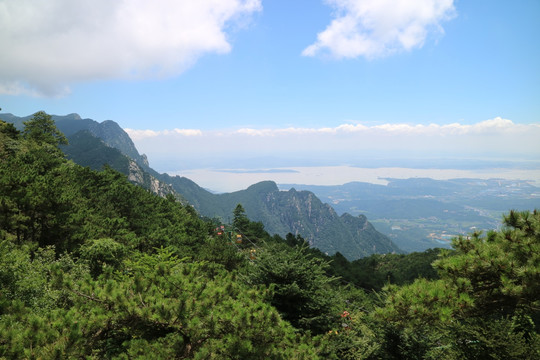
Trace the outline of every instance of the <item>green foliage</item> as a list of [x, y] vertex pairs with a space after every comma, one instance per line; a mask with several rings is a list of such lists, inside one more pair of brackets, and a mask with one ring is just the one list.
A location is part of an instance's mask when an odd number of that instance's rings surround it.
[[25, 128], [23, 132], [24, 137], [41, 145], [44, 144], [48, 144], [56, 147], [57, 146], [63, 144], [67, 144], [67, 139], [64, 134], [59, 131], [51, 117], [51, 116], [42, 111], [39, 111], [34, 114], [31, 120], [24, 122]]
[[375, 254], [368, 257], [349, 262], [341, 253], [336, 253], [332, 258], [331, 268], [334, 274], [342, 277], [345, 281], [368, 290], [375, 290], [379, 291], [388, 283], [399, 285], [411, 284], [416, 278], [437, 279], [438, 275], [432, 264], [438, 257], [441, 249], [430, 249], [423, 252], [418, 252], [407, 254]]
[[270, 246], [266, 249], [257, 253], [257, 258], [248, 269], [247, 280], [249, 284], [258, 285], [265, 285], [273, 290], [271, 303], [283, 314], [284, 318], [288, 320], [296, 327], [318, 333], [326, 331], [334, 320], [337, 310], [333, 307], [335, 296], [329, 284], [335, 279], [325, 276], [328, 265], [320, 259], [309, 256], [306, 247], [300, 247], [290, 248], [284, 245], [275, 244]]
[[227, 271], [231, 271], [240, 268], [246, 261], [246, 257], [228, 240], [221, 238], [206, 238], [199, 254], [199, 258], [202, 260], [212, 262], [223, 265]]
[[[95, 280], [87, 276], [77, 277], [75, 272], [64, 272], [51, 258], [45, 265], [51, 277], [50, 284], [67, 293], [69, 308], [49, 307], [47, 312], [37, 311], [45, 306], [32, 302], [25, 304], [19, 299], [8, 298], [2, 293], [2, 313], [0, 321], [0, 356], [8, 358], [34, 357], [39, 358], [50, 358], [54, 355], [65, 358], [114, 358], [151, 356], [156, 359], [183, 358], [249, 358], [256, 359], [279, 358], [316, 358], [315, 353], [309, 343], [299, 346], [301, 341], [290, 326], [282, 320], [276, 310], [264, 302], [267, 295], [262, 290], [245, 288], [224, 270], [215, 269], [215, 265], [202, 262], [187, 263], [174, 255], [172, 249], [164, 248], [152, 255], [139, 254], [126, 261], [122, 272], [110, 273]], [[31, 271], [27, 276], [36, 281], [45, 276]], [[31, 294], [33, 298], [49, 298], [49, 294]], [[47, 289], [43, 284], [33, 284], [36, 289]], [[36, 260], [27, 262], [27, 266], [36, 266]], [[44, 264], [38, 262], [38, 269]]]
[[105, 238], [88, 241], [82, 245], [80, 251], [80, 258], [84, 260], [88, 261], [91, 273], [95, 276], [97, 276], [102, 273], [105, 267], [110, 266], [115, 269], [119, 269], [123, 259], [128, 253], [126, 246], [110, 238]]
[[474, 233], [469, 237], [461, 237], [454, 240], [455, 253], [447, 254], [435, 262], [441, 279], [434, 281], [420, 279], [409, 285], [400, 287], [392, 286], [387, 287], [385, 304], [376, 311], [376, 317], [387, 326], [383, 336], [387, 354], [405, 358], [484, 358], [533, 359], [539, 355], [538, 337], [533, 320], [538, 317], [539, 306], [540, 262], [540, 214], [536, 212], [512, 212], [504, 218], [506, 228], [499, 232], [490, 232], [484, 237]]
[[296, 236], [289, 232], [286, 236], [285, 241], [288, 246], [293, 247], [299, 246], [302, 247], [307, 247], [310, 245], [309, 244], [301, 235], [297, 234]]
[[[10, 301], [15, 300], [29, 307], [47, 307], [45, 296], [47, 291], [46, 262], [51, 259], [51, 249], [40, 249], [32, 262], [30, 258], [31, 250], [28, 246], [24, 247], [15, 247], [8, 241], [4, 240], [0, 242], [0, 283], [1, 293], [0, 314], [5, 312]], [[52, 258], [54, 260], [54, 252]]]
[[519, 314], [510, 317], [496, 318], [471, 317], [450, 325], [444, 332], [446, 346], [432, 347], [427, 354], [431, 359], [499, 359], [537, 359], [540, 352], [540, 337], [534, 330], [534, 325], [530, 317]]
[[3, 151], [0, 163], [0, 236], [0, 357], [12, 359], [27, 358], [116, 358], [145, 357], [152, 353], [152, 358], [243, 358], [262, 359], [317, 358], [310, 338], [301, 338], [270, 304], [268, 289], [247, 287], [237, 280], [234, 271], [247, 261], [243, 254], [221, 239], [208, 237], [208, 227], [189, 206], [184, 206], [170, 197], [163, 199], [129, 183], [124, 176], [109, 168], [99, 173], [66, 161], [53, 145], [39, 135], [30, 123], [24, 138], [13, 138], [13, 151]]
[[[301, 235], [270, 236], [259, 222], [249, 221], [241, 205], [236, 208], [234, 221], [251, 240], [238, 244], [213, 232], [216, 224], [201, 220], [191, 206], [184, 206], [172, 197], [162, 198], [130, 183], [125, 176], [107, 167], [100, 173], [65, 160], [57, 146], [62, 141], [44, 114], [39, 114], [27, 125], [23, 137], [0, 121], [0, 359], [52, 358], [123, 359], [129, 358], [266, 359], [537, 359], [540, 354], [539, 320], [540, 300], [540, 213], [511, 211], [505, 218], [503, 230], [454, 239], [454, 251], [432, 251], [407, 255], [379, 255], [351, 262], [339, 253], [331, 257], [309, 247]], [[377, 289], [386, 284], [381, 291], [368, 293], [362, 288]], [[436, 276], [428, 264], [435, 258]], [[333, 275], [342, 276], [341, 285]]]
[[9, 138], [13, 139], [17, 139], [20, 135], [20, 133], [15, 127], [12, 123], [8, 123], [1, 120], [0, 121], [0, 133], [7, 135]]
[[241, 230], [242, 231], [246, 231], [248, 227], [250, 222], [245, 213], [245, 210], [241, 204], [237, 204], [233, 212], [233, 223], [232, 221], [233, 226]]
[[453, 256], [439, 260], [435, 264], [441, 274], [441, 278], [454, 285], [461, 292], [469, 294], [474, 300], [474, 306], [469, 309], [470, 314], [478, 315], [511, 314], [520, 308], [528, 312], [540, 309], [540, 300], [537, 295], [540, 291], [540, 212], [519, 212], [511, 211], [504, 219], [505, 229], [499, 232], [490, 232], [484, 237], [477, 233], [467, 237], [460, 237], [452, 241], [457, 253]]
[[72, 160], [78, 164], [83, 166], [87, 166], [95, 170], [101, 170], [106, 164], [125, 175], [129, 175], [129, 159], [118, 150], [108, 146], [101, 140], [92, 135], [88, 130], [82, 130], [68, 137], [69, 145], [61, 147], [67, 158]]
[[321, 354], [327, 359], [340, 359], [349, 360], [370, 359], [374, 358], [381, 346], [379, 343], [374, 329], [370, 328], [366, 319], [367, 313], [360, 311], [352, 312], [344, 311], [341, 316], [341, 321], [340, 326], [335, 329], [328, 331], [320, 340], [320, 348]]
[[129, 247], [150, 250], [157, 246], [166, 245], [174, 245], [179, 251], [188, 254], [193, 253], [195, 243], [203, 240], [206, 235], [205, 225], [196, 216], [189, 207], [159, 198], [140, 188], [132, 186], [124, 176], [109, 168], [99, 173], [66, 162], [58, 152], [46, 152], [48, 145], [39, 145], [32, 141], [21, 143], [19, 151], [0, 164], [0, 205], [2, 209], [0, 220], [3, 229], [15, 236], [19, 242], [36, 241], [42, 246], [54, 244], [58, 252], [76, 250], [86, 239], [112, 238]]

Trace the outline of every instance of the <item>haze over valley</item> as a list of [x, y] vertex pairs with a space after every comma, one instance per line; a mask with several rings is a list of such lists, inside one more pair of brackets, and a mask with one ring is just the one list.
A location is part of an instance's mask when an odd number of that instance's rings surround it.
[[356, 181], [384, 185], [388, 183], [388, 178], [398, 179], [419, 178], [430, 178], [438, 180], [444, 180], [460, 178], [517, 180], [526, 181], [533, 185], [540, 186], [540, 169], [502, 168], [492, 168], [472, 170], [462, 169], [451, 169], [384, 167], [371, 167], [367, 168], [348, 166], [311, 166], [309, 167], [285, 167], [270, 169], [261, 169], [257, 168], [251, 169], [192, 169], [181, 171], [175, 171], [167, 172], [173, 175], [186, 176], [209, 190], [217, 192], [229, 192], [244, 189], [250, 185], [260, 181], [271, 180], [281, 184], [328, 185], [342, 185], [346, 183]]
[[[487, 232], [499, 227], [501, 217], [507, 209], [522, 210], [534, 210], [540, 203], [540, 188], [534, 179], [538, 173], [536, 161], [436, 160], [364, 160], [364, 164], [372, 164], [371, 169], [350, 166], [298, 167], [271, 169], [193, 169], [174, 174], [160, 173], [152, 168], [146, 155], [141, 155], [128, 135], [118, 124], [110, 120], [100, 123], [90, 119], [82, 119], [77, 113], [64, 116], [53, 116], [58, 128], [68, 136], [69, 145], [64, 147], [67, 157], [79, 164], [99, 170], [106, 164], [127, 175], [129, 180], [162, 196], [173, 194], [193, 206], [202, 215], [228, 224], [236, 204], [242, 204], [250, 218], [261, 222], [269, 232], [284, 236], [289, 233], [303, 236], [309, 244], [331, 255], [337, 252], [352, 260], [374, 253], [422, 251], [438, 247], [449, 248], [453, 238], [468, 235], [473, 232]], [[419, 168], [376, 168], [377, 163], [395, 164], [399, 162], [413, 164]], [[22, 130], [26, 119], [9, 114], [0, 115]], [[436, 165], [463, 169], [436, 169]], [[491, 169], [495, 165], [507, 168]]]

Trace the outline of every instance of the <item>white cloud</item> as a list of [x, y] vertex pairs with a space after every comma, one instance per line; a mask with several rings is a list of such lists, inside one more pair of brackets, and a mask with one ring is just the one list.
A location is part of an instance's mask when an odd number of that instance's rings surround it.
[[341, 126], [337, 128], [298, 128], [292, 127], [276, 129], [262, 129], [242, 128], [234, 132], [237, 134], [253, 136], [268, 136], [291, 135], [304, 135], [308, 134], [329, 133], [335, 133]]
[[238, 132], [236, 133], [241, 134], [253, 136], [269, 136], [273, 135], [273, 131], [270, 129], [262, 129], [262, 130], [247, 128], [243, 128], [236, 131]]
[[164, 133], [162, 131], [146, 130], [142, 130], [126, 128], [124, 130], [126, 131], [131, 138], [135, 141], [147, 138], [151, 138], [156, 137]]
[[180, 129], [176, 128], [173, 130], [175, 134], [183, 136], [200, 136], [202, 135], [202, 131], [198, 129]]
[[148, 130], [139, 130], [126, 128], [125, 130], [128, 134], [134, 141], [149, 138], [153, 138], [163, 136], [175, 135], [180, 136], [202, 136], [202, 131], [198, 129], [180, 129], [176, 128], [172, 130], [164, 130], [160, 131]]
[[172, 136], [176, 135], [187, 136], [232, 137], [268, 137], [299, 136], [303, 135], [308, 136], [318, 135], [339, 137], [340, 135], [353, 134], [397, 136], [444, 136], [467, 135], [484, 135], [497, 133], [502, 135], [512, 133], [516, 134], [540, 131], [540, 124], [517, 124], [510, 120], [498, 117], [483, 121], [470, 125], [457, 123], [445, 124], [441, 125], [432, 123], [427, 125], [419, 124], [414, 125], [403, 123], [391, 123], [369, 126], [361, 124], [342, 124], [335, 127], [307, 128], [297, 127], [256, 129], [252, 128], [243, 128], [236, 130], [219, 130], [202, 132], [198, 129], [178, 129], [157, 131], [153, 130], [139, 130], [126, 128], [125, 131], [134, 139], [138, 140], [161, 136]]
[[441, 136], [454, 135], [477, 134], [495, 132], [526, 132], [533, 128], [540, 128], [538, 124], [527, 125], [515, 124], [510, 120], [497, 117], [496, 118], [484, 121], [471, 125], [455, 123], [443, 125], [435, 124], [424, 125], [420, 124], [413, 125], [404, 123], [390, 123], [372, 126], [368, 126], [361, 124], [344, 124], [334, 127], [312, 128], [297, 128], [293, 127], [272, 129], [268, 128], [264, 129], [242, 128], [235, 131], [236, 134], [243, 135], [264, 137], [273, 137], [282, 135], [323, 134], [370, 133], [375, 133], [391, 135], [437, 135]]
[[453, 0], [326, 0], [330, 5], [336, 9], [336, 16], [324, 31], [320, 32], [317, 36], [317, 41], [303, 50], [302, 55], [307, 56], [315, 56], [322, 53], [337, 58], [354, 58], [362, 56], [368, 58], [383, 57], [402, 50], [408, 51], [413, 49], [422, 47], [430, 31], [443, 32], [441, 22], [451, 19], [455, 13]]
[[[256, 158], [295, 158], [313, 162], [322, 159], [328, 163], [343, 164], [363, 156], [381, 156], [402, 158], [406, 156], [480, 158], [512, 158], [519, 159], [538, 158], [540, 154], [540, 147], [537, 142], [540, 137], [540, 124], [517, 124], [510, 120], [499, 117], [471, 124], [452, 123], [448, 124], [407, 124], [403, 123], [374, 125], [354, 124], [344, 124], [333, 127], [310, 128], [296, 127], [258, 129], [254, 128], [205, 130], [189, 129], [161, 130], [163, 131], [126, 129], [140, 151], [147, 154], [152, 161], [183, 164], [190, 163], [200, 167], [201, 159], [205, 158], [212, 163], [223, 160], [236, 162]], [[265, 166], [284, 166], [279, 164]]]
[[20, 94], [63, 95], [69, 90], [66, 86], [73, 82], [117, 78], [153, 78], [180, 74], [205, 53], [228, 53], [231, 48], [226, 32], [233, 24], [242, 24], [244, 19], [261, 8], [261, 0], [207, 0], [203, 1], [183, 0], [127, 0], [121, 1], [95, 0], [0, 0], [0, 45], [2, 49], [0, 60], [0, 94]]

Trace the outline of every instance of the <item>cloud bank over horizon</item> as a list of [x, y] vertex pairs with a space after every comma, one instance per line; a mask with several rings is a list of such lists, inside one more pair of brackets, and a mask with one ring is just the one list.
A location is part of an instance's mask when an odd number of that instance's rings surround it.
[[428, 125], [420, 124], [413, 125], [406, 123], [391, 123], [376, 125], [352, 124], [348, 123], [339, 125], [335, 127], [306, 128], [300, 127], [274, 128], [268, 128], [258, 129], [246, 127], [234, 130], [223, 130], [205, 131], [198, 129], [182, 129], [176, 128], [172, 130], [139, 130], [126, 128], [125, 130], [131, 136], [133, 140], [141, 140], [161, 136], [177, 135], [186, 136], [201, 136], [204, 134], [217, 136], [244, 135], [262, 137], [273, 137], [289, 135], [320, 134], [339, 134], [369, 132], [375, 132], [399, 135], [436, 135], [440, 136], [473, 134], [504, 133], [525, 133], [532, 130], [540, 130], [540, 124], [517, 124], [510, 120], [497, 117], [496, 118], [482, 121], [474, 124], [466, 124], [454, 123], [441, 125], [432, 123]]
[[98, 0], [87, 1], [55, 0], [40, 1], [30, 0], [2, 0], [0, 4], [0, 40], [3, 50], [0, 60], [0, 94], [46, 96], [61, 96], [70, 93], [69, 85], [79, 82], [114, 79], [151, 79], [178, 75], [191, 66], [198, 58], [207, 53], [228, 53], [231, 49], [228, 33], [233, 26], [242, 27], [252, 14], [262, 10], [261, 0], [224, 0], [192, 1], [162, 0], [150, 2], [143, 0], [120, 1]]
[[240, 160], [250, 158], [305, 158], [308, 162], [314, 159], [324, 159], [339, 165], [366, 156], [409, 158], [448, 157], [478, 159], [508, 159], [521, 160], [540, 158], [540, 147], [537, 142], [540, 137], [540, 124], [517, 124], [509, 120], [498, 117], [472, 124], [455, 123], [442, 125], [434, 124], [425, 125], [421, 124], [414, 125], [403, 123], [373, 125], [355, 124], [344, 124], [333, 127], [309, 128], [294, 127], [282, 128], [248, 128], [217, 130], [183, 129], [165, 130], [160, 131], [125, 129], [135, 143], [138, 149], [149, 156], [151, 161], [166, 158], [168, 162], [180, 164], [192, 163], [198, 159], [222, 159], [226, 158]]
[[336, 59], [364, 57], [370, 59], [384, 57], [402, 51], [409, 51], [413, 49], [422, 47], [429, 33], [444, 33], [441, 23], [450, 20], [456, 15], [453, 0], [327, 0], [326, 2], [335, 9], [335, 17], [325, 30], [317, 34], [317, 41], [304, 49], [301, 55], [310, 56], [325, 54]]

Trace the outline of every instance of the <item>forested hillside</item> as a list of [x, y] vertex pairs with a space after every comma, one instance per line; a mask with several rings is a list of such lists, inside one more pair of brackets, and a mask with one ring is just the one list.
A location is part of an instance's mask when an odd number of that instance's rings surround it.
[[116, 148], [108, 146], [102, 139], [96, 137], [89, 130], [81, 130], [68, 137], [69, 144], [60, 147], [67, 157], [80, 165], [89, 167], [95, 170], [101, 170], [106, 166], [110, 167], [127, 176], [131, 182], [151, 191], [156, 194], [161, 196], [172, 195], [181, 200], [181, 197], [171, 186], [160, 181], [148, 172], [143, 165], [124, 154]]
[[[188, 202], [192, 204], [203, 214], [210, 217], [216, 217], [226, 222], [237, 203], [241, 203], [250, 219], [260, 221], [270, 233], [284, 236], [288, 233], [300, 234], [313, 246], [330, 255], [340, 252], [349, 260], [353, 260], [373, 254], [400, 253], [401, 251], [389, 238], [380, 233], [370, 224], [365, 216], [352, 216], [348, 214], [338, 215], [329, 204], [322, 203], [313, 193], [306, 191], [297, 191], [293, 188], [287, 191], [280, 191], [275, 183], [271, 181], [265, 181], [253, 185], [244, 190], [222, 194], [211, 194], [194, 184], [190, 187], [191, 191], [182, 193]], [[178, 182], [186, 183], [190, 181], [176, 177], [170, 182], [173, 186]]]
[[98, 172], [66, 160], [59, 146], [67, 140], [48, 115], [40, 111], [27, 121], [22, 132], [0, 120], [0, 359], [52, 358], [257, 359], [537, 359], [540, 354], [540, 298], [540, 212], [508, 212], [502, 231], [461, 237], [453, 240], [453, 249], [406, 255], [378, 255], [351, 263], [340, 254], [330, 257], [308, 246], [300, 235], [270, 236], [261, 223], [250, 220], [241, 204], [236, 206], [229, 225], [202, 220], [192, 207], [183, 205], [172, 196], [160, 197], [127, 181], [127, 177], [110, 168]]
[[[242, 203], [250, 219], [262, 222], [269, 232], [283, 237], [288, 233], [301, 234], [311, 245], [329, 254], [341, 253], [351, 261], [372, 254], [395, 253], [403, 252], [389, 238], [376, 230], [363, 215], [351, 216], [347, 214], [338, 215], [330, 205], [322, 203], [312, 192], [294, 190], [280, 191], [275, 183], [268, 181], [255, 184], [244, 190], [225, 194], [214, 194], [202, 188], [187, 178], [158, 173], [150, 167], [145, 155], [140, 155], [128, 135], [114, 122], [109, 120], [99, 123], [90, 119], [82, 119], [77, 113], [64, 116], [50, 116], [60, 130], [67, 134], [71, 144], [61, 147], [68, 157], [77, 163], [98, 170], [107, 165], [128, 176], [130, 181], [163, 196], [171, 194], [177, 198], [194, 206], [199, 213], [209, 218], [218, 218], [223, 222], [229, 222], [232, 211], [238, 203]], [[10, 114], [4, 114], [17, 128], [22, 129], [24, 121], [31, 117], [20, 118]]]

